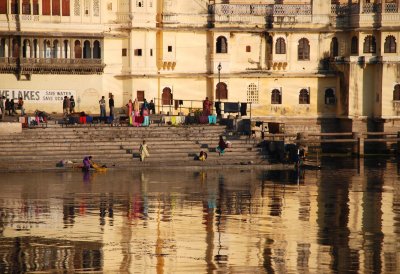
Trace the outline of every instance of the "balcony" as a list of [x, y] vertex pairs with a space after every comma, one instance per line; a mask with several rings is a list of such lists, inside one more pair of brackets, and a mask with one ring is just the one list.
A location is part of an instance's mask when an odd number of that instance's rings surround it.
[[7, 58], [2, 57], [4, 58], [0, 58], [0, 73], [7, 73], [30, 74], [102, 74], [105, 66], [102, 59], [68, 59], [46, 58], [20, 58], [22, 59], [9, 57]]

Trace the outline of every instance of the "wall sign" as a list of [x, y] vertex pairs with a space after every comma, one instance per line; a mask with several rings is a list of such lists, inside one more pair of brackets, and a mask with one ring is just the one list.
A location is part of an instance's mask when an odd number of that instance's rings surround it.
[[28, 101], [40, 103], [62, 102], [65, 96], [71, 97], [69, 96], [73, 95], [76, 99], [76, 90], [35, 90], [13, 89], [0, 89], [0, 95], [5, 97], [9, 99], [17, 99], [20, 97], [22, 97], [24, 101]]

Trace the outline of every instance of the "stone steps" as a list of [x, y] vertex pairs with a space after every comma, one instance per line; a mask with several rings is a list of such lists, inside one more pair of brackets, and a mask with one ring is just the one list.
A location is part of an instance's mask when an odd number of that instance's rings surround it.
[[[140, 128], [124, 127], [83, 127], [63, 128], [59, 127], [24, 129], [22, 134], [2, 136], [0, 140], [0, 168], [18, 170], [48, 169], [55, 168], [55, 164], [61, 160], [68, 160], [80, 165], [84, 156], [92, 155], [95, 162], [117, 167], [148, 166], [160, 167], [165, 166], [186, 166], [236, 165], [246, 162], [261, 162], [265, 165], [265, 158], [260, 148], [255, 147], [254, 141], [250, 141], [246, 137], [226, 136], [232, 144], [232, 148], [228, 148], [223, 156], [219, 156], [215, 151], [220, 135], [225, 135], [225, 126], [206, 126], [202, 125], [190, 127], [172, 127], [168, 126]], [[149, 146], [150, 155], [145, 162], [139, 162], [139, 147], [144, 138]], [[204, 162], [193, 160], [202, 149], [208, 153], [208, 159]]]

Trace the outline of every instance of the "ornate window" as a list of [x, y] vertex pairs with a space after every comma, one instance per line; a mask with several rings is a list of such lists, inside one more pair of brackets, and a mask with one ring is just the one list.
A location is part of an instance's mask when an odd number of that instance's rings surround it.
[[282, 95], [280, 90], [278, 89], [273, 89], [271, 93], [271, 104], [282, 104]]
[[67, 59], [68, 58], [69, 58], [68, 54], [69, 48], [69, 42], [68, 40], [64, 40], [63, 45], [63, 57]]
[[23, 58], [29, 58], [30, 56], [29, 57], [30, 47], [30, 41], [26, 39], [23, 42], [23, 49], [22, 53]]
[[309, 90], [307, 89], [301, 89], [299, 95], [299, 104], [308, 104], [310, 103], [310, 99]]
[[58, 40], [55, 40], [53, 43], [53, 52], [52, 57], [54, 58], [58, 58], [59, 54], [58, 52], [59, 50], [59, 44]]
[[351, 40], [351, 54], [354, 55], [358, 55], [358, 38], [355, 36], [353, 36]]
[[308, 39], [304, 38], [303, 38], [299, 40], [298, 47], [298, 60], [310, 60], [310, 47]]
[[17, 39], [13, 39], [12, 42], [12, 57], [14, 58], [18, 58], [19, 56], [19, 51], [20, 45], [18, 40]]
[[81, 7], [80, 0], [74, 0], [74, 15], [76, 16], [80, 16]]
[[82, 51], [81, 42], [78, 40], [76, 40], [74, 44], [74, 55], [76, 59], [78, 59], [82, 58]]
[[83, 58], [86, 59], [90, 59], [91, 57], [91, 48], [90, 43], [87, 39], [84, 43], [83, 54]]
[[396, 84], [394, 87], [393, 94], [393, 100], [396, 101], [400, 101], [400, 84]]
[[162, 105], [172, 105], [172, 99], [173, 101], [172, 93], [171, 89], [169, 87], [165, 87], [162, 92]]
[[98, 15], [99, 17], [99, 9], [100, 11], [99, 4], [99, 0], [93, 0], [93, 15], [97, 17]]
[[93, 58], [96, 59], [100, 59], [101, 57], [101, 51], [100, 42], [96, 40], [94, 43], [93, 50]]
[[228, 94], [227, 85], [223, 82], [221, 82], [217, 84], [216, 89], [216, 97], [218, 100], [227, 99], [228, 99]]
[[333, 38], [332, 39], [330, 47], [330, 51], [331, 57], [337, 57], [339, 54], [339, 48], [338, 39], [335, 37]]
[[370, 35], [369, 35], [365, 38], [364, 43], [364, 48], [363, 52], [366, 53], [376, 53], [376, 41], [374, 36]]
[[38, 45], [38, 41], [39, 40], [35, 39], [33, 41], [33, 58], [37, 58], [39, 57], [38, 52], [39, 48]]
[[259, 93], [258, 86], [256, 84], [252, 83], [247, 87], [247, 102], [256, 103], [256, 104], [259, 103]]
[[286, 54], [286, 44], [284, 38], [278, 38], [276, 41], [275, 49], [275, 53], [278, 54]]
[[325, 104], [328, 105], [334, 105], [336, 102], [335, 92], [334, 89], [330, 88], [329, 88], [325, 90]]
[[396, 38], [395, 40], [394, 36], [387, 36], [385, 40], [384, 49], [384, 53], [396, 53]]
[[227, 53], [228, 51], [228, 47], [227, 40], [224, 36], [220, 36], [217, 38], [216, 47], [216, 53]]
[[84, 15], [89, 16], [90, 12], [89, 14], [90, 8], [90, 0], [84, 0]]
[[44, 54], [44, 58], [50, 58], [52, 57], [52, 53], [50, 41], [49, 40], [45, 40], [43, 43]]

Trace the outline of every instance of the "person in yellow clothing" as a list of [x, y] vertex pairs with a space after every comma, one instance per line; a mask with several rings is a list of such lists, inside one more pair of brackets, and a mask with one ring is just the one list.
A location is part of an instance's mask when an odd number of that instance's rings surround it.
[[201, 151], [199, 155], [199, 160], [201, 161], [205, 161], [207, 158], [207, 153], [203, 151]]

